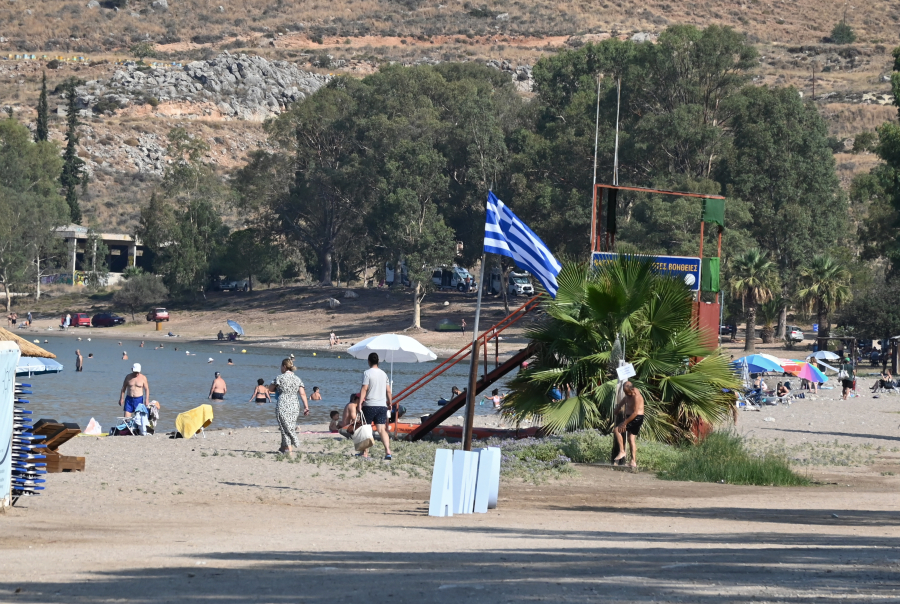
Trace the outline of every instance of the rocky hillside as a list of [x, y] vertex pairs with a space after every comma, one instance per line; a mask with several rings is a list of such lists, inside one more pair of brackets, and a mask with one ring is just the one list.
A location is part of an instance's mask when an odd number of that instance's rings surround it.
[[[478, 61], [505, 72], [525, 96], [532, 90], [531, 67], [541, 56], [615, 36], [653, 43], [659, 32], [672, 23], [726, 24], [746, 33], [761, 51], [756, 83], [794, 86], [809, 99], [814, 96], [835, 135], [851, 146], [853, 136], [897, 116], [887, 79], [892, 61], [889, 51], [900, 43], [900, 4], [886, 0], [872, 0], [852, 6], [833, 0], [776, 0], [687, 2], [683, 0], [602, 0], [588, 4], [566, 0], [547, 2], [437, 3], [424, 0], [341, 0], [331, 3], [248, 0], [231, 4], [190, 0], [112, 0], [25, 2], [12, 0], [0, 7], [0, 53], [11, 58], [0, 62], [0, 106], [10, 106], [18, 118], [33, 125], [41, 72], [46, 70], [51, 89], [70, 76], [84, 81], [77, 91], [84, 121], [81, 152], [92, 180], [83, 204], [88, 216], [115, 230], [133, 229], [139, 207], [166, 166], [166, 133], [175, 126], [184, 127], [211, 145], [207, 160], [225, 173], [243, 164], [248, 152], [266, 144], [261, 122], [324, 85], [332, 74], [367, 75], [384, 62]], [[837, 154], [843, 182], [875, 162], [874, 155]], [[828, 40], [832, 26], [844, 16], [859, 36], [855, 44], [839, 47]], [[61, 141], [62, 117], [54, 114], [53, 137]], [[62, 112], [63, 99], [53, 94], [50, 107]], [[27, 53], [37, 59], [16, 59]]]

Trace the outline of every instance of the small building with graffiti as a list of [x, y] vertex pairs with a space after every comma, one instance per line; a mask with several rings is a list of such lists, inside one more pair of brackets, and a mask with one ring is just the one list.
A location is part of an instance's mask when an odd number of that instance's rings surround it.
[[127, 267], [145, 267], [144, 246], [133, 236], [129, 234], [98, 232], [80, 225], [72, 224], [56, 229], [56, 235], [67, 243], [67, 261], [64, 265], [64, 270], [58, 274], [42, 277], [42, 283], [84, 284], [84, 271], [92, 268], [86, 265], [89, 256], [87, 246], [93, 246], [101, 242], [108, 250], [105, 260], [108, 273], [107, 284], [112, 285], [119, 281]]

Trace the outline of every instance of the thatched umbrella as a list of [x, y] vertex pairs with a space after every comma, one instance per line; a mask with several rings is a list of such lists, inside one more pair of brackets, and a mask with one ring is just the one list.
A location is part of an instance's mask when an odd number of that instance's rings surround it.
[[33, 357], [48, 358], [55, 359], [56, 355], [5, 329], [0, 328], [0, 341], [8, 341], [15, 342], [20, 348], [22, 356]]

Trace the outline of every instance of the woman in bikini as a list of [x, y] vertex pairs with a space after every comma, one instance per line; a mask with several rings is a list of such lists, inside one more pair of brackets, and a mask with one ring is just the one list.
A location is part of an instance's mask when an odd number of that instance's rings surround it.
[[270, 394], [268, 388], [264, 384], [264, 379], [261, 378], [257, 380], [258, 385], [251, 396], [249, 402], [264, 403], [271, 402]]

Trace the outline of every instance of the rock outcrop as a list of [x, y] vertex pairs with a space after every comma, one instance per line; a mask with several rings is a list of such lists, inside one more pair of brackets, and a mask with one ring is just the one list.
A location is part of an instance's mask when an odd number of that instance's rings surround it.
[[79, 106], [84, 109], [95, 109], [99, 106], [104, 111], [128, 106], [134, 103], [191, 102], [213, 104], [224, 117], [247, 120], [262, 120], [282, 112], [292, 103], [314, 92], [327, 83], [329, 77], [299, 69], [296, 65], [283, 61], [269, 61], [259, 56], [235, 55], [226, 52], [210, 60], [192, 62], [182, 66], [162, 67], [151, 67], [128, 61], [107, 81], [92, 81], [77, 89]]

